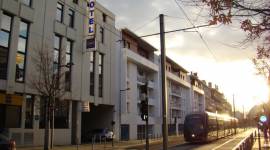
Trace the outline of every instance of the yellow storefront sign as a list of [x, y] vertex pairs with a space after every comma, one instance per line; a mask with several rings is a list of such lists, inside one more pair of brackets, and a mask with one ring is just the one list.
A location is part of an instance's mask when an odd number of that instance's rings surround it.
[[16, 95], [6, 94], [0, 94], [0, 104], [4, 104], [13, 105], [21, 106], [23, 101], [23, 96]]

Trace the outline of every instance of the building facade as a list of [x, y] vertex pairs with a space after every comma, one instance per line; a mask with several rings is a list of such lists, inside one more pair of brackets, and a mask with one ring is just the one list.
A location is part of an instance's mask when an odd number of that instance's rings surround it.
[[166, 61], [166, 69], [167, 81], [167, 85], [168, 115], [168, 123], [169, 135], [182, 133], [183, 131], [183, 127], [185, 116], [187, 113], [187, 109], [186, 105], [190, 99], [190, 90], [191, 86], [189, 82], [188, 75], [188, 71], [187, 71], [182, 67], [169, 58], [167, 56]]
[[201, 112], [205, 111], [205, 98], [203, 88], [203, 84], [201, 80], [199, 78], [197, 74], [198, 73], [192, 73], [191, 71], [191, 74], [189, 76], [191, 87], [190, 93], [191, 97], [188, 105], [186, 106], [189, 106], [188, 111], [191, 112]]
[[121, 32], [122, 36], [121, 61], [120, 59], [121, 69], [120, 73], [121, 75], [121, 87], [120, 94], [121, 96], [119, 104], [121, 109], [119, 110], [120, 126], [120, 137], [122, 140], [137, 139], [141, 139], [145, 138], [145, 121], [142, 121], [141, 117], [140, 106], [141, 100], [143, 100], [142, 91], [142, 86], [148, 83], [148, 100], [149, 108], [148, 106], [149, 114], [149, 135], [152, 136], [161, 135], [161, 129], [160, 114], [161, 110], [160, 105], [160, 99], [159, 95], [160, 91], [159, 86], [159, 66], [158, 57], [154, 53], [156, 49], [129, 30], [124, 28]]
[[[54, 60], [52, 64], [60, 68], [59, 72], [64, 73], [65, 93], [61, 100], [56, 101], [54, 129], [54, 143], [58, 145], [81, 142], [84, 133], [95, 128], [113, 128], [115, 103], [118, 98], [115, 94], [118, 90], [115, 86], [118, 81], [116, 70], [118, 69], [115, 62], [118, 58], [115, 52], [118, 33], [115, 27], [115, 16], [109, 11], [97, 3], [95, 5], [95, 47], [92, 51], [88, 51], [85, 46], [88, 27], [88, 16], [87, 1], [63, 0], [49, 1], [45, 0], [0, 0], [0, 22], [1, 26], [0, 41], [0, 127], [9, 129], [9, 136], [16, 140], [17, 145], [42, 145], [44, 132], [44, 100], [36, 90], [30, 86], [31, 80], [39, 74], [35, 69], [35, 64], [34, 59], [38, 50], [48, 50], [51, 56]], [[81, 104], [87, 102], [90, 107], [91, 112], [82, 112]], [[66, 68], [67, 64], [74, 64]]]

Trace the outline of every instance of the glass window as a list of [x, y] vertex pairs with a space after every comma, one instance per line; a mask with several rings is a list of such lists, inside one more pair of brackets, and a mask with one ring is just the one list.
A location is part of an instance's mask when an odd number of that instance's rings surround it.
[[26, 95], [26, 99], [25, 114], [25, 128], [33, 128], [33, 117], [34, 101], [34, 97], [31, 95]]
[[20, 23], [20, 30], [18, 43], [18, 47], [16, 57], [16, 78], [15, 76], [16, 81], [23, 82], [24, 82], [25, 66], [25, 62], [27, 49], [28, 33], [29, 23], [22, 21]]
[[106, 22], [107, 16], [107, 15], [103, 13], [102, 15], [103, 19], [103, 22]]
[[54, 128], [68, 128], [69, 126], [69, 101], [65, 100], [55, 100], [55, 114], [54, 118], [55, 120], [54, 124]]
[[101, 43], [104, 43], [104, 28], [102, 27], [100, 27], [100, 31]]
[[20, 24], [20, 31], [19, 35], [23, 37], [27, 37], [28, 35], [27, 36], [28, 32], [28, 23], [22, 22]]
[[21, 0], [22, 3], [28, 6], [31, 6], [31, 0]]
[[90, 95], [93, 96], [94, 96], [94, 90], [95, 76], [94, 78], [95, 74], [95, 52], [90, 52]]
[[74, 20], [75, 12], [73, 10], [69, 9], [68, 13], [69, 19], [69, 27], [72, 27], [73, 29], [74, 25]]
[[73, 42], [71, 40], [67, 40], [66, 51], [66, 64], [68, 68], [66, 71], [65, 76], [65, 89], [66, 91], [70, 91], [71, 87], [71, 69], [72, 65], [71, 67], [72, 59], [72, 52]]
[[4, 31], [0, 31], [0, 46], [2, 46], [8, 48], [9, 46], [9, 39], [10, 33]]
[[102, 97], [103, 95], [103, 54], [99, 54], [99, 64], [98, 69], [99, 73], [98, 71], [99, 75], [99, 97]]
[[20, 69], [24, 69], [24, 67], [25, 55], [23, 54], [17, 53], [16, 56], [16, 68]]
[[59, 51], [55, 50], [54, 51], [54, 61], [55, 63], [59, 63]]
[[25, 53], [26, 49], [26, 41], [28, 40], [20, 37], [18, 43], [18, 51], [19, 51], [23, 53]]
[[54, 38], [54, 48], [59, 50], [60, 48], [60, 44], [61, 40], [60, 42], [61, 38], [61, 37], [57, 35], [55, 35]]
[[0, 48], [0, 79], [6, 79], [7, 77], [7, 73], [8, 57], [8, 49], [1, 47]]
[[59, 3], [57, 3], [57, 7], [56, 16], [56, 20], [60, 22], [63, 22], [63, 4]]
[[11, 23], [12, 19], [11, 17], [5, 14], [3, 14], [1, 20], [1, 29], [8, 31], [10, 31], [11, 27]]

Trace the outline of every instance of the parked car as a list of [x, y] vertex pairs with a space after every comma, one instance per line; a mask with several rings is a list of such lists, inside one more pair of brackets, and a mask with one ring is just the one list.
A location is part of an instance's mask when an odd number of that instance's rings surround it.
[[96, 129], [92, 130], [89, 137], [91, 138], [89, 139], [100, 140], [104, 140], [104, 139], [108, 140], [112, 140], [114, 135], [113, 132], [106, 128], [101, 128], [103, 129]]
[[0, 150], [16, 150], [16, 142], [8, 137], [8, 130], [6, 129], [0, 129]]

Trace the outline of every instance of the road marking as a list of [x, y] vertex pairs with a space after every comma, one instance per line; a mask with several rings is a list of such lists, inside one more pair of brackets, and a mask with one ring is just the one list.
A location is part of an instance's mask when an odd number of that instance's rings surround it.
[[219, 148], [232, 141], [236, 139], [238, 137], [234, 137], [234, 138], [229, 140], [222, 144], [212, 149], [213, 150], [215, 150]]

